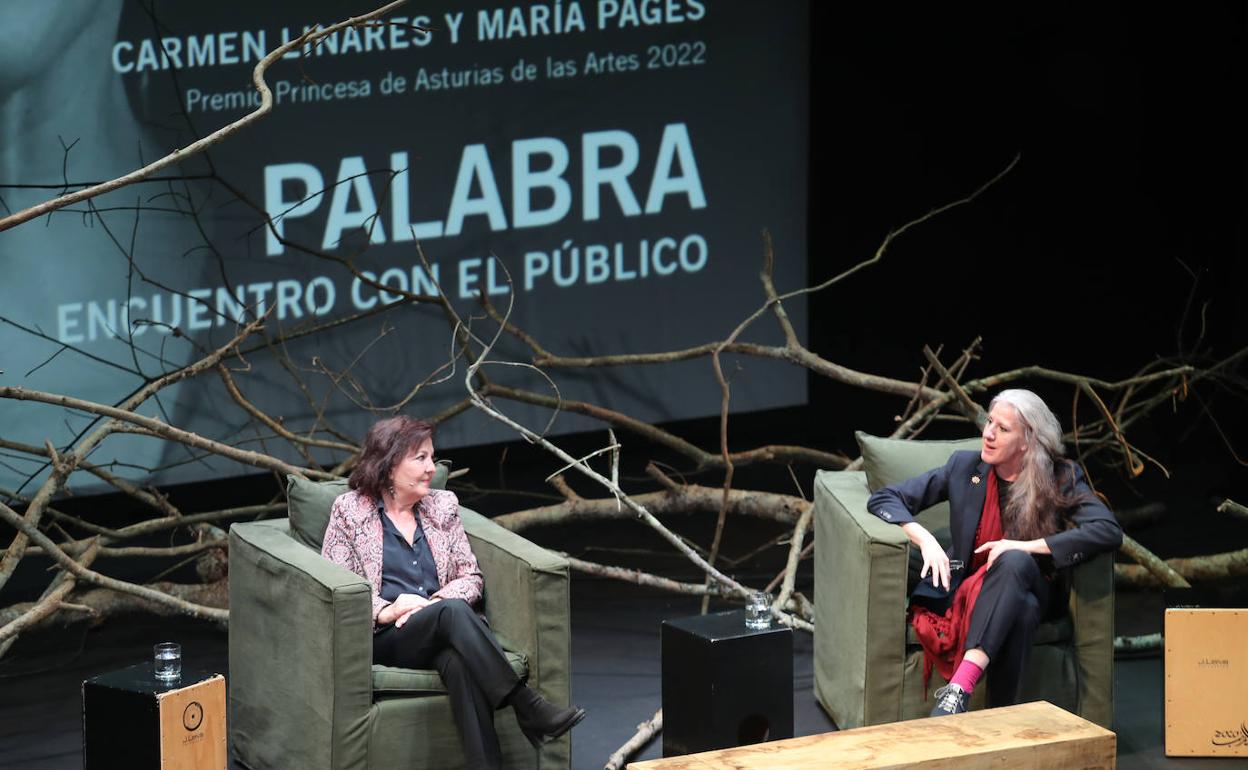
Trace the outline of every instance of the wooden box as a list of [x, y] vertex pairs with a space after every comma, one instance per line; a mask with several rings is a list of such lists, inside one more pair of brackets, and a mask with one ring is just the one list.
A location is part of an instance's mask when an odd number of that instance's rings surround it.
[[227, 762], [225, 684], [223, 675], [184, 671], [182, 679], [167, 683], [155, 679], [150, 662], [100, 675], [83, 683], [83, 770], [122, 768], [129, 770], [225, 770]]
[[671, 756], [793, 737], [793, 630], [777, 624], [766, 630], [747, 630], [744, 611], [737, 610], [665, 621], [661, 628], [663, 735], [663, 756]]
[[1028, 768], [1034, 770], [1090, 770], [1116, 767], [1116, 734], [1044, 701], [1025, 704], [940, 717], [891, 723], [696, 754], [629, 764], [627, 770], [790, 770], [794, 768], [818, 768], [852, 770], [919, 768], [926, 770], [982, 770], [1006, 768]]
[[1166, 609], [1164, 624], [1165, 652], [1165, 752], [1167, 756], [1248, 757], [1248, 609], [1184, 607]]

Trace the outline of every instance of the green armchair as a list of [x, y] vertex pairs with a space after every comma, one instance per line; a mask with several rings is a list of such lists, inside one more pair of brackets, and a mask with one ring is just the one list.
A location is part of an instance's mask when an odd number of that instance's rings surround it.
[[[319, 549], [333, 499], [347, 489], [344, 482], [317, 483], [291, 477], [288, 488], [290, 519], [235, 524], [230, 530], [229, 732], [234, 756], [250, 769], [295, 768], [302, 770], [366, 770], [370, 768], [461, 768], [464, 762], [445, 687], [436, 671], [393, 668], [372, 664], [371, 589], [365, 580], [321, 557]], [[569, 570], [567, 561], [461, 506], [460, 515], [484, 576], [484, 613], [518, 673], [528, 672], [528, 684], [555, 703], [570, 702], [570, 635]], [[495, 716], [506, 766], [555, 770], [570, 767], [569, 735], [535, 750], [520, 732], [509, 707]]]
[[[841, 729], [923, 717], [930, 713], [935, 690], [946, 683], [933, 670], [927, 694], [923, 689], [923, 652], [906, 621], [909, 541], [900, 528], [867, 513], [870, 492], [943, 464], [954, 450], [979, 448], [979, 441], [906, 441], [876, 438], [859, 433], [865, 471], [817, 473], [815, 483], [815, 610], [817, 619], [814, 643], [815, 693], [819, 702]], [[1023, 700], [1046, 700], [1107, 728], [1112, 728], [1114, 675], [1113, 664], [1114, 607], [1112, 554], [1103, 554], [1073, 569], [1068, 615], [1040, 625], [1023, 687]], [[917, 518], [947, 546], [949, 506], [941, 504], [920, 514]], [[985, 688], [976, 688], [970, 707], [983, 708]]]

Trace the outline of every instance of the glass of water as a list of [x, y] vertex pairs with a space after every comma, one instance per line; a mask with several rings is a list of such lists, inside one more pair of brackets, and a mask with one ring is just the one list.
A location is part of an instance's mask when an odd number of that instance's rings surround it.
[[182, 666], [180, 643], [164, 642], [154, 645], [154, 674], [157, 679], [168, 682], [180, 679]]
[[770, 594], [761, 591], [751, 594], [746, 603], [745, 610], [745, 624], [748, 629], [755, 630], [765, 630], [771, 628], [771, 606], [772, 598]]

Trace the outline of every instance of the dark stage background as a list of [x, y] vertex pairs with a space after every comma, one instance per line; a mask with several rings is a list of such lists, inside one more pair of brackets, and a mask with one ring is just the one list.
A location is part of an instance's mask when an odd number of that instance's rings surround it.
[[[985, 336], [985, 365], [992, 370], [1039, 362], [1114, 377], [1128, 375], [1151, 358], [1193, 349], [1199, 328], [1197, 309], [1209, 300], [1209, 347], [1222, 354], [1244, 342], [1244, 264], [1245, 161], [1241, 107], [1245, 87], [1244, 4], [1211, 4], [1184, 9], [1076, 3], [1056, 5], [857, 7], [851, 11], [817, 6], [813, 28], [812, 279], [816, 280], [870, 253], [888, 229], [978, 187], [1018, 153], [1022, 160], [1006, 180], [980, 200], [908, 234], [880, 265], [854, 280], [851, 291], [833, 292], [813, 309], [811, 340], [848, 365], [913, 375], [918, 342], [960, 344], [977, 334]], [[1180, 336], [1189, 290], [1193, 306]]]
[[[1244, 98], [1245, 90], [1245, 5], [1234, 3], [1182, 7], [1069, 3], [1056, 5], [1004, 4], [816, 7], [813, 24], [811, 281], [817, 281], [872, 253], [889, 229], [974, 189], [1019, 154], [1020, 162], [1000, 184], [975, 201], [902, 236], [880, 263], [811, 302], [811, 344], [828, 358], [851, 367], [913, 379], [922, 363], [921, 344], [959, 348], [982, 334], [983, 356], [971, 376], [1035, 364], [1112, 379], [1129, 376], [1153, 360], [1180, 356], [1193, 364], [1220, 359], [1248, 343], [1246, 319]], [[1248, 533], [1209, 510], [1227, 496], [1243, 500], [1247, 474], [1208, 417], [1208, 408], [1243, 458], [1243, 388], [1233, 393], [1208, 384], [1132, 433], [1135, 441], [1174, 474], [1168, 483], [1153, 465], [1134, 484], [1105, 483], [1119, 508], [1159, 499], [1169, 503], [1169, 523], [1136, 535], [1168, 555], [1201, 550], [1194, 540], [1244, 547]], [[887, 431], [895, 405], [815, 379], [810, 410], [834, 447], [852, 453], [852, 429]], [[1071, 389], [1032, 382], [1069, 428]]]
[[[1014, 171], [975, 202], [950, 212], [898, 238], [881, 262], [809, 300], [809, 346], [826, 358], [854, 369], [908, 379], [917, 378], [924, 344], [955, 350], [982, 334], [983, 354], [968, 378], [1033, 363], [1110, 379], [1128, 376], [1156, 359], [1182, 356], [1194, 363], [1214, 361], [1245, 345], [1244, 183], [1245, 5], [1238, 3], [1159, 7], [1133, 5], [955, 6], [814, 3], [810, 21], [809, 281], [815, 284], [870, 256], [890, 229], [974, 190], [1020, 155]], [[1120, 509], [1158, 500], [1168, 504], [1166, 519], [1136, 537], [1165, 557], [1245, 546], [1245, 528], [1211, 509], [1225, 497], [1248, 501], [1245, 473], [1225, 441], [1244, 454], [1243, 392], [1206, 384], [1132, 433], [1138, 445], [1173, 473], [1168, 482], [1154, 465], [1132, 483], [1106, 474], [1103, 489]], [[733, 416], [733, 448], [793, 442], [856, 456], [854, 429], [887, 434], [903, 401], [809, 376], [807, 405]], [[533, 500], [515, 494], [480, 496], [476, 489], [538, 490], [555, 464], [532, 447], [514, 441], [452, 451], [456, 467], [471, 467], [464, 502], [490, 515], [531, 505]], [[173, 501], [189, 511], [262, 501], [280, 489], [277, 479], [263, 475], [169, 488]], [[566, 549], [608, 536], [615, 524], [593, 533], [572, 528], [531, 533], [534, 540]], [[114, 496], [67, 500], [63, 508], [119, 518], [129, 505]], [[792, 490], [788, 470], [746, 468], [735, 484]], [[666, 426], [709, 449], [716, 448], [716, 419], [706, 418]], [[664, 456], [626, 433], [625, 475], [638, 480], [646, 459]], [[1025, 381], [1050, 399], [1065, 426], [1070, 424], [1070, 388]], [[45, 578], [26, 563], [5, 597], [39, 591]], [[742, 103], [740, 121], [763, 122], [786, 103]], [[573, 453], [602, 445], [602, 431], [564, 438]], [[155, 570], [150, 564], [113, 567], [134, 577]], [[814, 468], [798, 466], [797, 478], [808, 491]], [[738, 243], [745, 255], [761, 254], [761, 242]], [[759, 4], [757, 25], [767, 26], [766, 7]], [[804, 255], [778, 253], [778, 260], [802, 260]]]

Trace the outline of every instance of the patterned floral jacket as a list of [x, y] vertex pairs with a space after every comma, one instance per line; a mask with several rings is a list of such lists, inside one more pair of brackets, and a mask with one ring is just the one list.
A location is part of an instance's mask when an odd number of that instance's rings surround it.
[[[380, 598], [383, 560], [383, 529], [377, 503], [370, 497], [352, 489], [334, 500], [322, 548], [324, 557], [368, 580], [372, 587], [372, 615], [376, 629], [377, 615], [390, 603]], [[433, 596], [444, 599], [459, 598], [474, 606], [482, 596], [483, 578], [458, 514], [458, 501], [455, 493], [445, 490], [433, 490], [417, 504], [416, 511], [435, 562], [440, 588]]]

